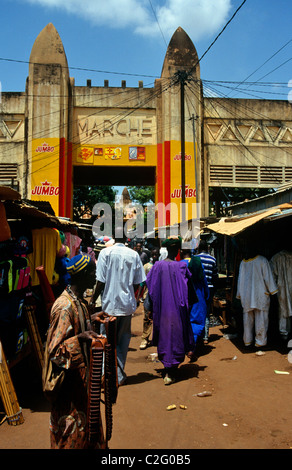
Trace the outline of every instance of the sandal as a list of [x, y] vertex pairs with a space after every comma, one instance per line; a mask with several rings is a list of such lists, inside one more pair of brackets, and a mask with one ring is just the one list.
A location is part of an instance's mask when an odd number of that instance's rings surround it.
[[166, 385], [170, 385], [170, 384], [175, 382], [175, 380], [167, 374], [166, 374], [163, 380], [164, 380], [164, 384]]

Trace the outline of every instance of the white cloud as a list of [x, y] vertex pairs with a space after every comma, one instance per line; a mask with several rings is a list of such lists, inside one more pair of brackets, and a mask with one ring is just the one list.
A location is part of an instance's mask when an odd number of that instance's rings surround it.
[[163, 0], [165, 1], [152, 0], [152, 6], [156, 13], [157, 21], [154, 15], [149, 0], [87, 0], [83, 2], [79, 0], [27, 0], [31, 3], [66, 11], [77, 16], [81, 16], [97, 25], [120, 29], [127, 28], [132, 28], [133, 32], [145, 36], [157, 36], [161, 35], [160, 28], [168, 41], [178, 26], [181, 26], [194, 41], [214, 35], [226, 22], [231, 9], [231, 0]]
[[[227, 20], [231, 7], [231, 0], [168, 0], [165, 4], [157, 9], [156, 14], [160, 26], [165, 36], [170, 38], [179, 25], [181, 26], [194, 41], [211, 36], [223, 26]], [[142, 34], [153, 34], [158, 33], [157, 28], [157, 22], [152, 21], [150, 25], [142, 25], [136, 30]]]

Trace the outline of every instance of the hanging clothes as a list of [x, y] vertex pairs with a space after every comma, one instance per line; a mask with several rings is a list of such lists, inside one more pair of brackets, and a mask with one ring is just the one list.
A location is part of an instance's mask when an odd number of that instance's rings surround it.
[[1, 228], [0, 235], [0, 242], [6, 241], [10, 239], [11, 237], [11, 232], [10, 227], [7, 221], [6, 212], [5, 208], [4, 203], [0, 201], [0, 224]]
[[70, 259], [71, 259], [78, 254], [82, 240], [80, 237], [69, 232], [66, 232], [64, 233], [65, 237], [65, 245], [69, 247], [70, 251]]
[[248, 311], [253, 309], [268, 310], [270, 305], [270, 299], [269, 294], [273, 295], [278, 291], [269, 263], [265, 257], [259, 255], [253, 258], [242, 260], [240, 266], [238, 280], [237, 298], [241, 300], [242, 306], [244, 311]]
[[60, 236], [58, 231], [53, 228], [49, 228], [45, 227], [47, 228], [35, 229], [32, 230], [32, 236], [33, 252], [28, 255], [28, 263], [31, 269], [31, 276], [32, 286], [39, 284], [38, 274], [37, 276], [36, 267], [43, 266], [48, 279], [49, 283], [52, 284], [56, 256], [60, 249], [62, 245]]
[[279, 331], [282, 336], [287, 337], [290, 331], [290, 318], [292, 315], [292, 252], [283, 250], [271, 257], [270, 264], [278, 289], [279, 319]]
[[243, 339], [246, 346], [248, 346], [252, 343], [254, 335], [253, 330], [255, 326], [255, 346], [266, 346], [267, 340], [268, 323], [270, 300], [270, 295], [276, 294], [278, 290], [268, 260], [264, 257], [259, 255], [253, 258], [242, 260], [240, 265], [238, 278], [237, 297], [241, 302], [243, 309], [243, 324], [244, 328]]

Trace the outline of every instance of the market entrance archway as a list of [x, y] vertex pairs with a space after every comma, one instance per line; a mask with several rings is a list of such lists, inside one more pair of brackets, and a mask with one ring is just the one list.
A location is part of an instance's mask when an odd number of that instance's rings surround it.
[[155, 186], [156, 178], [156, 167], [152, 166], [139, 167], [119, 166], [110, 167], [108, 166], [79, 166], [77, 165], [73, 167], [73, 191], [76, 186], [132, 186]]

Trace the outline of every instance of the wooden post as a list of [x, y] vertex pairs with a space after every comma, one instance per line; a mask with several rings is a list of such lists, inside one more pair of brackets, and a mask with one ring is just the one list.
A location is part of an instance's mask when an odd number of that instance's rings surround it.
[[40, 370], [40, 371], [42, 375], [42, 371], [44, 362], [44, 351], [38, 327], [35, 316], [35, 314], [33, 306], [27, 305], [26, 304], [25, 309], [26, 318], [29, 330], [29, 334], [37, 360]]
[[18, 425], [23, 423], [24, 421], [22, 410], [19, 405], [18, 401], [11, 377], [2, 345], [0, 340], [0, 393], [6, 414], [6, 417], [5, 417], [10, 425]]

